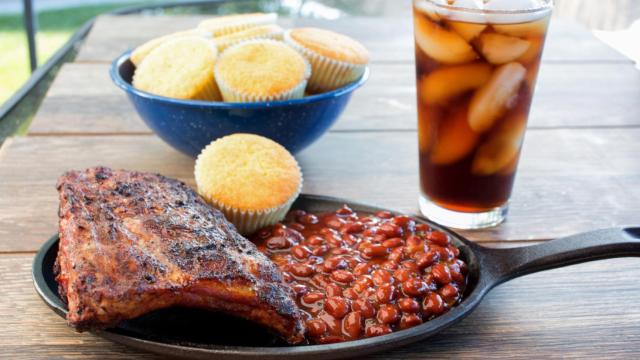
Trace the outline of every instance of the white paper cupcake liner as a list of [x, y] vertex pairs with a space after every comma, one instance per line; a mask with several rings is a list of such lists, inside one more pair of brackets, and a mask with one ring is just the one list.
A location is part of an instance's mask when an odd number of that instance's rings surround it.
[[276, 31], [276, 32], [258, 35], [257, 35], [242, 39], [236, 39], [232, 41], [221, 42], [217, 42], [218, 49], [221, 53], [228, 48], [243, 42], [248, 41], [264, 39], [268, 39], [281, 41], [283, 38], [283, 31]]
[[198, 191], [210, 205], [221, 211], [227, 220], [233, 224], [241, 235], [249, 235], [253, 233], [257, 230], [266, 226], [273, 225], [284, 219], [286, 215], [289, 211], [293, 203], [298, 197], [302, 191], [303, 181], [302, 171], [300, 170], [301, 177], [299, 186], [295, 194], [282, 205], [269, 209], [257, 211], [253, 211], [237, 209], [216, 200], [207, 195], [199, 185]]
[[[196, 100], [219, 101], [222, 99], [218, 86], [215, 80], [215, 75], [212, 71], [211, 75], [207, 81], [192, 98]], [[217, 60], [219, 53], [217, 48], [215, 44], [212, 40], [207, 39], [210, 47], [212, 51], [215, 55], [215, 59]]]
[[287, 30], [284, 34], [284, 41], [298, 51], [310, 62], [312, 69], [311, 76], [308, 82], [307, 90], [312, 93], [319, 93], [334, 90], [357, 80], [362, 76], [366, 68], [366, 64], [354, 64], [329, 58], [316, 53], [304, 47], [291, 38], [290, 34], [291, 30]]
[[214, 78], [212, 77], [210, 81], [206, 83], [194, 98], [195, 99], [200, 100], [217, 101], [221, 101], [222, 97], [220, 91]]
[[212, 35], [216, 37], [225, 35], [250, 28], [256, 26], [275, 24], [277, 20], [277, 13], [270, 13], [234, 21], [230, 21], [226, 23], [215, 24], [215, 18], [202, 21], [198, 26], [198, 28], [211, 32]]
[[[228, 86], [219, 72], [219, 68], [216, 66], [214, 71], [217, 84], [224, 102], [238, 102], [242, 103], [257, 102], [279, 101], [284, 100], [300, 98], [304, 97], [308, 81], [311, 75], [311, 66], [306, 58], [303, 56], [305, 63], [305, 73], [301, 82], [291, 89], [280, 93], [272, 95], [244, 93]], [[282, 42], [268, 39], [258, 39], [245, 41], [227, 48], [222, 54], [220, 58], [228, 51], [237, 46], [245, 45], [248, 43], [274, 43], [279, 45], [288, 46]]]

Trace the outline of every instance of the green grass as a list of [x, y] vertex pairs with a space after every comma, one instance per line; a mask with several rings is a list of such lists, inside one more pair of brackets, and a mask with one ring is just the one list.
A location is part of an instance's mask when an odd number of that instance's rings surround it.
[[[27, 40], [23, 25], [23, 19], [21, 15], [0, 15], [0, 80], [0, 104], [10, 97], [28, 78], [30, 74]], [[79, 7], [64, 9], [43, 11], [38, 14], [38, 30], [36, 38], [38, 61], [41, 66], [84, 22], [97, 15], [120, 7], [127, 6], [127, 4], [111, 4]]]

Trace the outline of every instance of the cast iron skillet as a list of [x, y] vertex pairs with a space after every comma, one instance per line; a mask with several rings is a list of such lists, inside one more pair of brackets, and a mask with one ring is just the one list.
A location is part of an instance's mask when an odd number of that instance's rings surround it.
[[[469, 283], [463, 302], [443, 315], [433, 320], [412, 328], [377, 337], [335, 344], [319, 345], [288, 346], [265, 330], [249, 322], [220, 314], [191, 309], [170, 309], [158, 311], [123, 323], [113, 329], [97, 332], [102, 337], [136, 348], [164, 355], [195, 359], [213, 358], [238, 359], [285, 359], [304, 358], [325, 359], [357, 356], [387, 350], [424, 339], [463, 319], [477, 306], [490, 289], [501, 283], [516, 277], [543, 270], [599, 259], [629, 256], [640, 256], [640, 227], [603, 229], [554, 240], [540, 245], [507, 249], [491, 249], [480, 246], [445, 228], [415, 215], [416, 220], [448, 233], [461, 251], [461, 257], [469, 266]], [[67, 310], [58, 293], [52, 270], [58, 247], [58, 236], [53, 236], [40, 250], [35, 258], [33, 266], [33, 278], [36, 290], [45, 302], [58, 314], [64, 317]], [[292, 208], [315, 212], [333, 211], [344, 204], [359, 212], [375, 212], [383, 209], [346, 200], [312, 195], [301, 195]]]

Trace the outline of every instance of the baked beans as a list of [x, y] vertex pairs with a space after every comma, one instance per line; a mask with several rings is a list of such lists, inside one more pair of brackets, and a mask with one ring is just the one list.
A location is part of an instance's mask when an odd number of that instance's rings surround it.
[[461, 301], [467, 281], [467, 265], [458, 257], [460, 252], [451, 242], [448, 235], [403, 215], [396, 216], [386, 211], [370, 214], [358, 214], [345, 205], [333, 213], [313, 214], [298, 210], [291, 211], [283, 222], [259, 231], [251, 238], [259, 247], [281, 270], [285, 280], [293, 289], [299, 306], [307, 315], [307, 336], [310, 343], [325, 344], [381, 335], [418, 325], [444, 313]]

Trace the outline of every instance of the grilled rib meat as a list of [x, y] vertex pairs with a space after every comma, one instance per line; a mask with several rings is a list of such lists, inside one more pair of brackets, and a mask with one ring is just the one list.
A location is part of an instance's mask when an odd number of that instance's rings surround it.
[[80, 331], [114, 326], [123, 320], [134, 318], [158, 309], [174, 306], [194, 307], [226, 312], [268, 326], [292, 344], [304, 340], [303, 315], [295, 303], [291, 289], [285, 284], [278, 268], [249, 241], [242, 237], [220, 212], [208, 206], [196, 193], [181, 182], [154, 174], [113, 170], [99, 167], [80, 171], [71, 171], [60, 177], [57, 187], [60, 195], [60, 243], [57, 261], [59, 292], [67, 301], [69, 309], [67, 317], [69, 324]]

